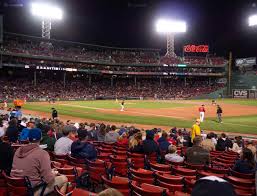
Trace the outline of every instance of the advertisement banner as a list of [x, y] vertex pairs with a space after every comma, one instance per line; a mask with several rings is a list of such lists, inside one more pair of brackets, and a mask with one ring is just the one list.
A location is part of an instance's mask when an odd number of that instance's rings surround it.
[[184, 48], [184, 52], [187, 53], [208, 53], [209, 51], [209, 46], [207, 45], [185, 45]]
[[233, 89], [232, 94], [233, 98], [249, 98], [249, 90], [239, 89]]
[[250, 66], [256, 65], [256, 57], [250, 57], [248, 58], [242, 58], [236, 59], [236, 66], [240, 67], [245, 66], [243, 67]]

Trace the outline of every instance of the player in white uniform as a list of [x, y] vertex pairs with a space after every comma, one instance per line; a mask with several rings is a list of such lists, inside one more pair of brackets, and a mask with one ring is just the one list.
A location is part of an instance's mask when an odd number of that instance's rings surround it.
[[122, 100], [121, 105], [121, 110], [119, 111], [124, 111], [124, 100]]
[[4, 108], [4, 110], [6, 110], [8, 106], [7, 103], [6, 99], [3, 104]]

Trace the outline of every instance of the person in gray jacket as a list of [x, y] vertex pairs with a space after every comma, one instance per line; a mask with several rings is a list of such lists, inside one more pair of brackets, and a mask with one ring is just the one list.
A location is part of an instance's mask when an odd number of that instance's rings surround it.
[[104, 141], [108, 143], [113, 143], [117, 142], [118, 138], [119, 138], [119, 134], [114, 130], [116, 130], [116, 126], [112, 125], [111, 127], [111, 131], [110, 131], [107, 133], [106, 133]]

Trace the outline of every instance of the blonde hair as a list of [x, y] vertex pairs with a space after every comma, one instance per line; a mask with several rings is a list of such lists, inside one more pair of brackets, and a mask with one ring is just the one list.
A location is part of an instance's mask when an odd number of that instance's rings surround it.
[[129, 142], [129, 149], [133, 148], [139, 144], [139, 143], [142, 139], [142, 134], [143, 133], [139, 132], [138, 133], [137, 132]]

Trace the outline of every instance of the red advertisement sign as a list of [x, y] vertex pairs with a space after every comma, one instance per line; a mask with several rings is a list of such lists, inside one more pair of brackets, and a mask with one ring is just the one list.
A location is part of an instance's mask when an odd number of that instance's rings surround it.
[[185, 45], [184, 48], [184, 52], [199, 53], [208, 53], [209, 51], [209, 46], [207, 45]]

